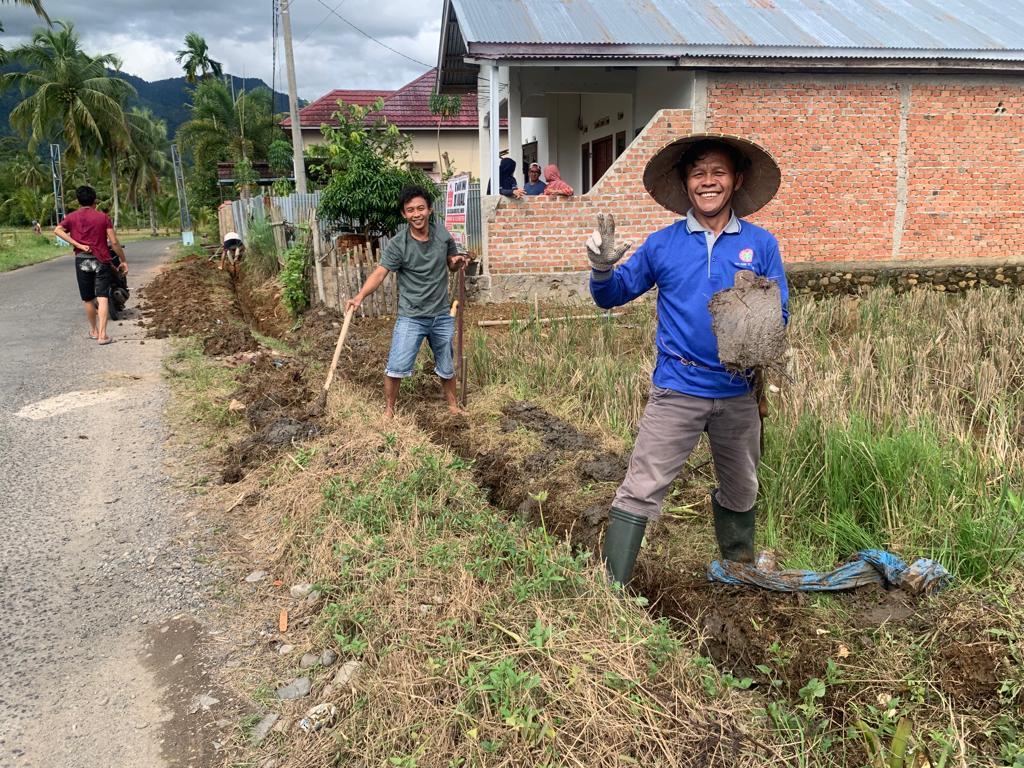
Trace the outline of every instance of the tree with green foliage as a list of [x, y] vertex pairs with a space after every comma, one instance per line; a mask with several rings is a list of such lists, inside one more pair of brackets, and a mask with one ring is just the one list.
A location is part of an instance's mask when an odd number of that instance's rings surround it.
[[333, 174], [322, 193], [318, 213], [324, 218], [335, 221], [348, 220], [359, 227], [364, 236], [369, 238], [393, 234], [403, 222], [397, 203], [402, 186], [417, 184], [430, 191], [435, 189], [433, 183], [423, 172], [408, 165], [412, 140], [378, 114], [384, 103], [379, 99], [375, 105], [364, 107], [339, 103], [339, 111], [334, 115], [340, 127], [325, 126], [323, 130], [326, 142], [316, 148], [316, 153]]
[[454, 169], [451, 161], [447, 159], [446, 153], [442, 153], [440, 140], [442, 124], [445, 119], [452, 119], [460, 115], [462, 108], [462, 97], [456, 94], [448, 95], [438, 94], [435, 89], [429, 98], [428, 107], [431, 114], [436, 116], [438, 120], [437, 135], [437, 143], [439, 163], [438, 168], [441, 174], [442, 179], [446, 180], [453, 175]]
[[112, 53], [91, 57], [82, 51], [79, 37], [71, 23], [57, 20], [55, 28], [36, 30], [30, 43], [11, 50], [10, 58], [26, 67], [25, 71], [10, 72], [0, 76], [0, 87], [18, 87], [25, 98], [11, 111], [10, 121], [13, 128], [28, 141], [29, 152], [50, 139], [61, 139], [66, 146], [65, 155], [72, 162], [98, 148], [108, 149], [127, 133], [122, 105], [125, 99], [134, 94], [134, 90], [126, 81], [108, 74], [108, 68], [119, 69], [120, 59]]
[[[30, 7], [33, 11], [49, 25], [52, 23], [40, 0], [0, 0], [0, 5], [15, 4]], [[2, 45], [0, 45], [0, 65], [6, 64], [7, 59], [7, 54]], [[0, 23], [0, 32], [4, 31], [3, 23]]]
[[178, 138], [182, 145], [188, 147], [193, 161], [190, 177], [190, 198], [194, 192], [199, 206], [214, 207], [219, 200], [217, 189], [217, 162], [238, 162], [245, 159], [252, 163], [266, 161], [270, 145], [279, 134], [272, 108], [270, 91], [263, 89], [240, 93], [234, 101], [226, 85], [215, 78], [200, 81], [195, 90], [191, 107], [192, 118], [178, 129]]
[[186, 81], [191, 84], [204, 80], [211, 75], [218, 78], [222, 76], [222, 64], [210, 57], [208, 45], [203, 37], [197, 33], [191, 32], [186, 34], [184, 41], [184, 48], [176, 52], [175, 61], [183, 66]]
[[134, 108], [128, 115], [130, 146], [128, 157], [128, 190], [129, 200], [136, 205], [141, 198], [145, 199], [148, 210], [151, 234], [158, 235], [155, 202], [160, 193], [162, 179], [171, 172], [170, 153], [170, 146], [165, 123], [161, 120], [154, 118], [150, 110]]

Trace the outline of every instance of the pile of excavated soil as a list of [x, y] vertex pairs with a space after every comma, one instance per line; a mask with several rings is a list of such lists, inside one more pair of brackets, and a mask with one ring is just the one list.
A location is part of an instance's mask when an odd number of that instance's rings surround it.
[[190, 257], [161, 273], [142, 290], [144, 322], [149, 336], [160, 338], [170, 335], [196, 336], [202, 339], [205, 353], [211, 355], [226, 355], [257, 348], [258, 344], [245, 323], [236, 300], [231, 278], [227, 271], [219, 271], [211, 261], [198, 257]]
[[314, 397], [315, 382], [308, 380], [308, 366], [296, 358], [279, 356], [268, 352], [259, 352], [238, 374], [239, 387], [231, 396], [245, 406], [244, 416], [253, 429], [260, 430], [268, 424], [281, 418], [304, 418]]

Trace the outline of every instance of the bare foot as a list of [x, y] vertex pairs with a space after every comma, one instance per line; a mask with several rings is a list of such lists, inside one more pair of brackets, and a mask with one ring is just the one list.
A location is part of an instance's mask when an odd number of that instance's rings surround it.
[[468, 415], [468, 412], [456, 404], [448, 404], [448, 410], [451, 415]]
[[386, 408], [383, 415], [383, 422], [391, 422], [394, 418], [394, 410], [390, 408]]

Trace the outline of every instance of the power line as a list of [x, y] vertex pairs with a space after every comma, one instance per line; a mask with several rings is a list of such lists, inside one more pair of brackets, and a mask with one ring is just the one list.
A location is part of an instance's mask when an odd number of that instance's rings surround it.
[[331, 14], [343, 5], [347, 0], [342, 0], [332, 9], [328, 9], [331, 11], [323, 17], [304, 38], [300, 41], [300, 45], [304, 44], [316, 31], [325, 21], [331, 17]]
[[423, 62], [408, 55], [388, 45], [359, 27], [328, 6], [324, 0], [317, 0], [319, 4], [326, 8], [335, 16], [364, 36], [386, 49], [411, 61], [427, 68], [431, 68], [435, 65]]

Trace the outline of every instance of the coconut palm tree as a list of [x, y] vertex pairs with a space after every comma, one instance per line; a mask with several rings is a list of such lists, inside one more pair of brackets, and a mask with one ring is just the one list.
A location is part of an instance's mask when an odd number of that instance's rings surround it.
[[165, 123], [161, 120], [155, 119], [149, 109], [141, 110], [135, 107], [127, 116], [130, 139], [130, 148], [128, 154], [128, 180], [129, 200], [136, 205], [140, 197], [146, 199], [149, 215], [151, 232], [154, 236], [158, 234], [155, 201], [159, 195], [162, 179], [172, 170], [169, 158], [170, 146]]
[[0, 0], [0, 4], [6, 5], [7, 4], [26, 6], [32, 9], [39, 17], [43, 19], [49, 24], [51, 23], [49, 17], [44, 9], [40, 0]]
[[[37, 15], [44, 20], [48, 25], [52, 22], [44, 9], [40, 0], [0, 0], [0, 5], [12, 4], [26, 6], [32, 8]], [[5, 64], [7, 60], [8, 56], [2, 45], [0, 45], [0, 65]], [[4, 31], [3, 23], [0, 23], [0, 32]]]
[[10, 51], [10, 58], [26, 66], [26, 71], [0, 74], [0, 87], [17, 86], [25, 97], [10, 113], [10, 123], [15, 130], [28, 140], [29, 150], [33, 151], [42, 142], [59, 138], [66, 146], [65, 155], [71, 163], [95, 149], [109, 147], [127, 134], [122, 102], [136, 91], [126, 81], [108, 74], [107, 67], [118, 68], [121, 60], [113, 54], [87, 55], [81, 50], [79, 37], [72, 23], [57, 21], [54, 28], [36, 30], [31, 42]]
[[50, 182], [50, 169], [44, 164], [36, 153], [26, 152], [21, 152], [10, 161], [9, 168], [15, 181], [21, 186], [37, 191]]
[[185, 36], [184, 43], [186, 47], [176, 52], [175, 60], [184, 67], [186, 82], [194, 84], [210, 75], [220, 78], [222, 74], [222, 64], [209, 56], [209, 48], [204, 38], [197, 33], [191, 32]]
[[265, 160], [270, 145], [278, 133], [271, 107], [270, 92], [264, 89], [242, 93], [233, 101], [227, 88], [221, 81], [209, 79], [200, 83], [195, 92], [192, 107], [192, 119], [181, 126], [178, 134], [191, 148], [194, 156], [212, 158], [221, 161], [247, 159], [252, 162]]

